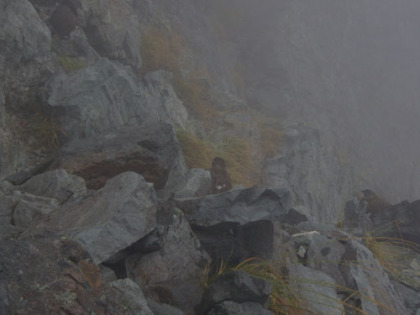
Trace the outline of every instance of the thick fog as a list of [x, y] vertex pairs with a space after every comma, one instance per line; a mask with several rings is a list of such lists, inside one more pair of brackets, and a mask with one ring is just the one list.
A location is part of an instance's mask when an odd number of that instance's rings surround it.
[[249, 1], [242, 7], [250, 22], [243, 29], [247, 37], [243, 41], [243, 57], [248, 68], [248, 102], [253, 106], [277, 113], [281, 120], [295, 120], [320, 129], [325, 138], [335, 145], [343, 158], [352, 162], [346, 166], [354, 167], [366, 184], [371, 186], [391, 202], [403, 199], [415, 199], [420, 197], [420, 38], [420, 1], [385, 1], [381, 0], [359, 1], [320, 0], [278, 1], [262, 1]]

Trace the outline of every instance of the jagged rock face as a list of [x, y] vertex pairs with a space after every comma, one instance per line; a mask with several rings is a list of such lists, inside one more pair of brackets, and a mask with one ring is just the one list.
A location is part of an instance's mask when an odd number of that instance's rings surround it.
[[322, 222], [329, 223], [337, 223], [339, 214], [337, 209], [341, 209], [350, 192], [351, 194], [353, 187], [353, 181], [349, 170], [340, 164], [331, 148], [325, 146], [316, 130], [302, 125], [294, 125], [285, 128], [284, 134], [284, 138], [280, 154], [266, 162], [263, 172], [263, 183], [271, 187], [276, 187], [288, 189], [293, 193], [295, 204], [305, 206], [310, 209], [311, 215]]
[[[201, 248], [200, 243], [192, 231], [185, 217], [174, 217], [174, 222], [167, 229], [162, 238], [162, 249], [146, 254], [135, 254], [128, 258], [126, 263], [128, 276], [137, 282], [142, 284], [146, 289], [146, 293], [153, 297], [158, 301], [168, 304], [174, 305], [187, 312], [200, 302], [203, 289], [200, 284], [200, 278], [205, 265], [210, 262], [210, 258], [206, 252]], [[177, 290], [178, 287], [182, 287], [182, 290]]]
[[378, 261], [366, 247], [357, 242], [349, 240], [345, 245], [346, 249], [344, 259], [349, 262], [340, 266], [347, 285], [350, 289], [355, 286], [362, 293], [360, 297], [362, 309], [369, 314], [390, 314], [394, 313], [401, 314], [409, 314], [410, 312], [404, 304], [404, 299], [400, 292], [396, 291], [389, 277], [380, 265]]

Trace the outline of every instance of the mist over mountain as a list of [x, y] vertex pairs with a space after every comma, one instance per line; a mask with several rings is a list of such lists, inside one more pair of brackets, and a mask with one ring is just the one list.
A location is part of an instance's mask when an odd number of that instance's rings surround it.
[[239, 5], [246, 18], [238, 38], [241, 59], [247, 70], [247, 100], [250, 106], [276, 114], [280, 120], [297, 120], [321, 130], [323, 136], [328, 138], [329, 143], [338, 146], [351, 162], [349, 166], [358, 169], [366, 185], [373, 185], [381, 194], [394, 201], [407, 198], [412, 199], [419, 194], [419, 149], [417, 144], [419, 140], [419, 62], [420, 48], [417, 31], [420, 23], [415, 17], [419, 12], [420, 6], [416, 1], [406, 1], [403, 5], [390, 1], [372, 1], [366, 2], [338, 1], [262, 1], [255, 3], [249, 1]]

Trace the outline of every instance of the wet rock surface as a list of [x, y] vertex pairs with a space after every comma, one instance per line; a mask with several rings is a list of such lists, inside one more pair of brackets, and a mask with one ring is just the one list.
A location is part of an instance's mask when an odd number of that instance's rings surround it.
[[[0, 0], [0, 314], [139, 314], [146, 315], [239, 314], [244, 315], [285, 313], [296, 309], [313, 314], [418, 314], [420, 306], [419, 201], [390, 204], [376, 197], [369, 198], [366, 189], [346, 203], [361, 182], [347, 163], [345, 155], [317, 129], [299, 122], [286, 122], [278, 130], [256, 126], [271, 120], [247, 109], [247, 101], [256, 100], [255, 107], [289, 102], [297, 89], [287, 83], [288, 72], [280, 77], [269, 75], [265, 63], [272, 59], [257, 45], [246, 45], [245, 57], [236, 50], [247, 41], [232, 29], [218, 29], [220, 22], [246, 18], [251, 2], [241, 2], [242, 9], [222, 18], [211, 8], [218, 1], [164, 0], [160, 1], [68, 0]], [[189, 169], [176, 136], [178, 131], [192, 133], [211, 152], [209, 163], [224, 149], [226, 153], [201, 169]], [[254, 169], [253, 187], [236, 186], [230, 173], [234, 165]], [[236, 65], [237, 60], [248, 60], [252, 56], [260, 56], [262, 75], [255, 68], [243, 69]], [[161, 63], [148, 72], [142, 66], [148, 48]], [[274, 8], [280, 13], [290, 5], [294, 14], [301, 3], [277, 3]], [[268, 37], [240, 22], [242, 31], [258, 33], [258, 43], [263, 44]], [[307, 74], [307, 63], [289, 75]], [[247, 154], [256, 160], [256, 166], [241, 159]], [[269, 88], [281, 81], [281, 95]], [[275, 131], [282, 134], [273, 142]], [[308, 76], [311, 83], [319, 80]], [[344, 217], [339, 216], [344, 204]]]

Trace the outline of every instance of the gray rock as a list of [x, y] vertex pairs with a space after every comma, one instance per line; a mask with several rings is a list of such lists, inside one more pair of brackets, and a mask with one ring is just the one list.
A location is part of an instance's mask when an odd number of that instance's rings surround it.
[[418, 244], [420, 243], [420, 231], [418, 227], [420, 223], [420, 199], [411, 203], [405, 201], [400, 203], [371, 213], [371, 219], [373, 224], [372, 228], [375, 232], [375, 235], [384, 236], [394, 238], [400, 238]]
[[346, 286], [359, 292], [361, 303], [361, 307], [363, 311], [369, 314], [410, 314], [404, 303], [404, 299], [396, 290], [383, 268], [371, 252], [363, 245], [355, 241], [349, 240], [345, 246], [346, 251], [343, 258], [344, 262], [340, 267], [344, 278], [346, 282]]
[[131, 315], [155, 315], [150, 309], [141, 289], [136, 283], [129, 279], [120, 279], [122, 280], [117, 280], [110, 283], [111, 286], [121, 292], [123, 295], [127, 304], [125, 305], [129, 310]]
[[156, 196], [151, 184], [147, 183], [141, 175], [131, 172], [125, 172], [109, 180], [104, 187], [91, 195], [79, 201], [68, 203], [52, 214], [50, 220], [44, 223], [43, 226], [56, 229], [80, 242], [92, 257], [93, 261], [97, 264], [105, 261], [121, 250], [142, 238], [156, 228]]
[[271, 187], [278, 187], [288, 189], [292, 193], [296, 205], [303, 205], [310, 209], [313, 216], [318, 220], [322, 222], [335, 224], [338, 220], [336, 209], [342, 209], [343, 198], [351, 189], [351, 181], [347, 170], [343, 168], [337, 161], [335, 152], [331, 148], [324, 144], [322, 139], [318, 131], [305, 126], [296, 124], [285, 128], [283, 137], [281, 154], [270, 159], [265, 163], [263, 174], [263, 183]]
[[1, 83], [6, 83], [8, 88], [26, 89], [30, 83], [36, 83], [52, 70], [51, 63], [51, 36], [48, 27], [42, 22], [34, 8], [29, 1], [23, 0], [1, 0], [0, 5], [1, 9], [0, 28], [0, 63], [2, 79], [9, 78]]
[[364, 234], [372, 230], [372, 224], [371, 220], [366, 212], [366, 203], [356, 198], [352, 200], [347, 202], [344, 209], [344, 214], [343, 227], [352, 229], [356, 232]]
[[87, 137], [110, 132], [127, 125], [137, 125], [149, 121], [164, 121], [183, 128], [187, 118], [186, 110], [175, 94], [170, 83], [171, 75], [165, 71], [161, 71], [147, 75], [142, 84], [130, 68], [103, 58], [90, 66], [68, 74], [61, 74], [52, 78], [47, 85], [45, 99], [49, 105], [59, 109], [60, 114], [57, 118], [63, 130], [70, 139], [81, 137]]
[[158, 303], [150, 299], [148, 299], [148, 304], [154, 315], [184, 315], [186, 314], [182, 311], [170, 305], [162, 303]]
[[58, 157], [51, 167], [65, 169], [69, 172], [85, 178], [88, 189], [97, 189], [102, 187], [108, 179], [124, 171], [133, 171], [139, 173], [148, 181], [154, 184], [155, 189], [160, 190], [164, 189], [169, 193], [183, 186], [185, 174], [187, 170], [184, 158], [171, 126], [164, 123], [147, 123], [140, 127], [129, 127], [98, 136], [75, 140], [67, 144], [63, 149], [60, 157]]
[[208, 313], [208, 315], [257, 315], [255, 314], [264, 315], [273, 315], [274, 313], [268, 310], [263, 308], [260, 304], [250, 302], [246, 303], [236, 303], [232, 301], [225, 301], [221, 303], [214, 306]]
[[184, 187], [180, 190], [175, 193], [175, 198], [180, 198], [199, 197], [207, 195], [211, 193], [211, 181], [210, 172], [206, 170], [200, 169], [190, 169], [187, 174], [186, 179], [186, 183]]
[[292, 200], [290, 192], [285, 189], [269, 189], [254, 187], [249, 189], [239, 190], [235, 190], [216, 195], [207, 196], [203, 198], [197, 211], [195, 214], [189, 214], [189, 218], [195, 225], [207, 226], [214, 225], [223, 222], [236, 222], [242, 224], [262, 220], [278, 218], [285, 215], [291, 207]]
[[322, 272], [298, 264], [296, 265], [289, 265], [288, 267], [289, 284], [290, 288], [299, 299], [300, 305], [303, 309], [307, 310], [312, 314], [322, 315], [327, 314], [343, 314], [344, 311], [341, 299], [338, 296], [336, 290], [336, 284], [333, 278]]
[[46, 218], [50, 214], [59, 208], [59, 203], [56, 199], [38, 196], [33, 195], [29, 194], [22, 194], [19, 198], [18, 204], [14, 207], [13, 214], [12, 223], [17, 226], [24, 227], [28, 227], [33, 226], [38, 223], [38, 221]]
[[[183, 216], [174, 218], [174, 224], [167, 227], [167, 231], [163, 237], [163, 246], [161, 250], [145, 255], [133, 255], [127, 259], [127, 270], [129, 277], [136, 282], [147, 286], [150, 291], [157, 292], [155, 300], [175, 305], [185, 311], [190, 310], [200, 301], [201, 297], [200, 279], [206, 263], [209, 262], [209, 257], [200, 247], [200, 243], [192, 232], [187, 220]], [[160, 292], [169, 292], [164, 294], [171, 296], [170, 301], [163, 301]], [[152, 289], [157, 285], [163, 289], [157, 290]]]
[[211, 309], [216, 305], [225, 301], [231, 301], [239, 303], [252, 302], [262, 305], [266, 303], [271, 292], [271, 287], [269, 283], [262, 279], [254, 277], [242, 271], [235, 271], [219, 275], [204, 293], [202, 302], [200, 306], [200, 312], [205, 313]]
[[58, 169], [34, 176], [22, 185], [17, 188], [20, 190], [35, 195], [56, 199], [61, 202], [68, 200], [71, 196], [83, 195], [86, 191], [86, 186], [83, 178], [68, 173], [64, 170]]
[[139, 21], [133, 11], [128, 1], [124, 1], [117, 3], [112, 0], [99, 1], [93, 0], [86, 0], [81, 2], [81, 11], [82, 27], [88, 39], [90, 45], [102, 56], [117, 60], [130, 65], [136, 70], [140, 69], [141, 65], [140, 46], [140, 40], [141, 38]]
[[418, 310], [418, 306], [420, 301], [420, 292], [417, 290], [413, 290], [410, 288], [396, 281], [391, 281], [395, 287], [395, 288], [404, 298], [405, 303], [407, 307], [411, 310], [410, 314], [416, 314], [416, 310]]
[[106, 283], [110, 283], [114, 281], [118, 280], [116, 275], [114, 271], [113, 270], [102, 265], [99, 265], [100, 269], [101, 281]]
[[12, 225], [8, 222], [0, 219], [0, 240], [2, 240], [14, 237], [15, 238], [19, 236], [24, 230], [24, 228], [13, 225]]
[[16, 135], [14, 114], [24, 109], [29, 105], [33, 105], [40, 86], [46, 81], [53, 71], [54, 67], [51, 55], [51, 35], [47, 26], [42, 22], [33, 6], [26, 0], [0, 0], [0, 128], [0, 176], [10, 174], [23, 167], [28, 163], [27, 154], [27, 143], [22, 141]]
[[20, 194], [12, 195], [6, 195], [0, 194], [0, 219], [5, 219], [11, 221], [12, 216], [14, 208], [15, 208], [19, 201], [19, 198]]
[[299, 261], [304, 262], [305, 264], [313, 269], [321, 271], [332, 277], [337, 285], [346, 285], [340, 271], [339, 266], [340, 265], [345, 251], [344, 246], [334, 239], [329, 239], [316, 231], [306, 232], [292, 235], [290, 241], [295, 249]]
[[6, 177], [6, 181], [9, 182], [14, 185], [20, 185], [24, 183], [32, 177], [38, 174], [45, 172], [48, 168], [53, 160], [53, 158], [49, 158], [34, 166], [24, 168], [17, 172]]
[[242, 225], [235, 223], [222, 223], [211, 226], [203, 226], [193, 225], [193, 229], [200, 241], [204, 249], [208, 252], [215, 264], [219, 264], [221, 261], [229, 266], [234, 266], [251, 257], [256, 257], [268, 260], [272, 259], [275, 249], [273, 245], [277, 243], [275, 237], [276, 237], [274, 223], [268, 220], [261, 220]]

